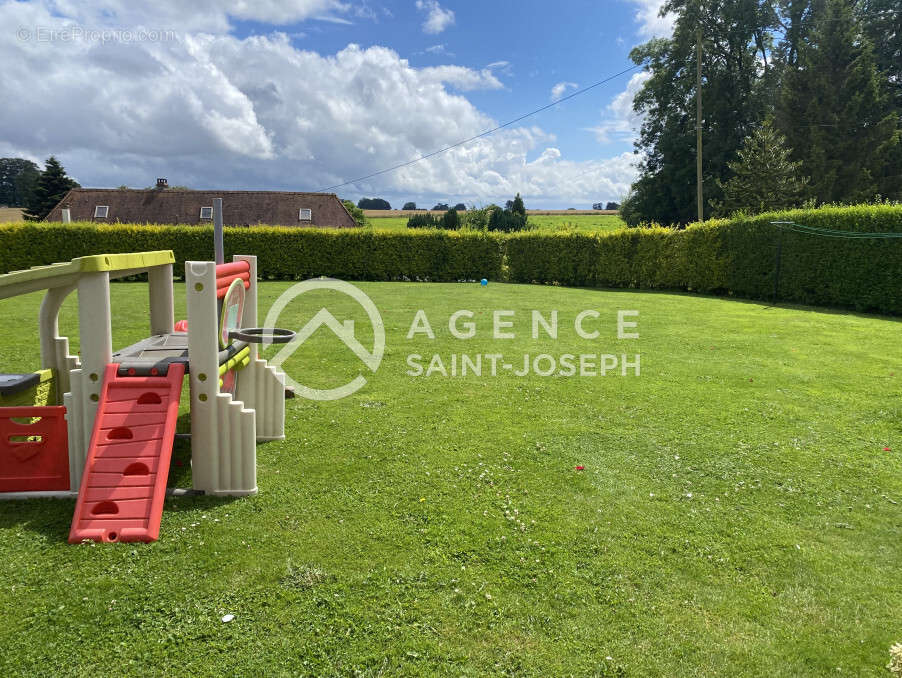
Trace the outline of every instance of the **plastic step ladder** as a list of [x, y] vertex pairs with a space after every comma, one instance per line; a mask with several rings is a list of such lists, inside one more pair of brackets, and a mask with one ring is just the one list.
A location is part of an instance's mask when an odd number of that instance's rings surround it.
[[68, 541], [73, 544], [86, 540], [110, 542], [154, 541], [158, 538], [184, 374], [184, 365], [170, 364], [165, 376], [118, 376], [119, 364], [108, 364], [106, 368], [87, 459]]

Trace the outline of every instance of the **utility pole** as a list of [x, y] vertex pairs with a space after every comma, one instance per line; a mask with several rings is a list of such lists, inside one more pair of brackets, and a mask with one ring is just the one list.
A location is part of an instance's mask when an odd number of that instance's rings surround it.
[[697, 31], [697, 86], [696, 90], [697, 110], [697, 199], [698, 221], [703, 223], [704, 219], [703, 185], [702, 182], [702, 81], [701, 77], [702, 51], [702, 30], [700, 26]]

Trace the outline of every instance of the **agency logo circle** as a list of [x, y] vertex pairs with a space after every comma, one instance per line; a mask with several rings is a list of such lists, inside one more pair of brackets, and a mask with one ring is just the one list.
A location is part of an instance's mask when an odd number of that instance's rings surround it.
[[[324, 325], [334, 333], [364, 364], [370, 371], [375, 372], [381, 363], [385, 348], [385, 329], [381, 315], [373, 301], [362, 291], [350, 283], [336, 279], [318, 278], [297, 283], [280, 295], [268, 312], [264, 323], [264, 327], [275, 327], [282, 311], [298, 296], [314, 290], [333, 290], [351, 297], [364, 309], [372, 326], [374, 338], [371, 352], [356, 339], [353, 321], [340, 322], [326, 307], [321, 308], [273, 358], [267, 361], [278, 368], [317, 330]], [[322, 401], [337, 400], [354, 393], [366, 384], [366, 378], [361, 374], [343, 386], [330, 389], [316, 389], [300, 383], [286, 373], [286, 382], [293, 387], [297, 395], [312, 400]], [[273, 342], [263, 342], [265, 346]]]

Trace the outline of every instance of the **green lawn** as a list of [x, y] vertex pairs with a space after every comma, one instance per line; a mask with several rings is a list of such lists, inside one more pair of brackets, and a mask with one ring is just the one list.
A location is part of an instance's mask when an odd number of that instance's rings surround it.
[[[530, 224], [534, 224], [539, 230], [574, 230], [587, 232], [610, 231], [625, 227], [625, 223], [616, 215], [567, 215], [532, 215], [528, 217]], [[406, 229], [407, 217], [369, 217], [368, 220], [376, 229], [402, 230]], [[438, 212], [434, 214], [442, 215]]]
[[[286, 441], [258, 446], [259, 496], [244, 499], [168, 498], [159, 543], [66, 546], [73, 501], [0, 502], [0, 675], [268, 675], [885, 676], [889, 645], [902, 639], [902, 357], [902, 324], [896, 319], [684, 295], [510, 285], [360, 283], [382, 311], [388, 337], [385, 359], [363, 390], [335, 402], [288, 401]], [[641, 352], [641, 376], [489, 376], [407, 376], [407, 355], [492, 354], [516, 355]], [[285, 365], [290, 374], [310, 387], [335, 387], [358, 373], [359, 361], [328, 332], [318, 332]], [[37, 296], [0, 302], [7, 334], [0, 338], [3, 371], [37, 367]], [[146, 284], [113, 285], [115, 346], [145, 333]], [[325, 303], [339, 320], [355, 319], [361, 341], [369, 346], [364, 316], [352, 301], [320, 291], [300, 296], [279, 324], [298, 327]], [[559, 311], [560, 338], [532, 340], [529, 311]], [[447, 317], [459, 308], [473, 310], [478, 334], [467, 341], [450, 336]], [[616, 339], [616, 310], [639, 309], [639, 340]], [[515, 339], [491, 340], [491, 312], [514, 309]], [[436, 338], [406, 338], [417, 308], [426, 310]], [[601, 312], [585, 329], [601, 331], [592, 342], [576, 336], [573, 318], [585, 308]], [[261, 317], [290, 282], [261, 285]], [[187, 485], [187, 450], [179, 446], [170, 483]], [[67, 304], [60, 327], [72, 336], [75, 313]], [[183, 318], [184, 287], [175, 292]]]

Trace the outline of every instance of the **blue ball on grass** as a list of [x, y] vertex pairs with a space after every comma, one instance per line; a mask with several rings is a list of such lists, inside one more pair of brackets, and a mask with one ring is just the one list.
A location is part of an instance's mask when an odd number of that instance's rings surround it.
[[481, 286], [487, 286], [488, 282], [488, 280], [484, 278], [480, 281]]

